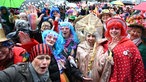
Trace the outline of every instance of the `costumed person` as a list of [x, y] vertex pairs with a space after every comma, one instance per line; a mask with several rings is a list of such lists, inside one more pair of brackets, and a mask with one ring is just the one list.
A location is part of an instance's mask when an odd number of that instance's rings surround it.
[[75, 59], [76, 53], [77, 52], [75, 52], [77, 48], [77, 46], [79, 42], [79, 40], [76, 32], [74, 27], [73, 26], [70, 22], [61, 22], [59, 27], [60, 33], [61, 36], [62, 34], [62, 38], [63, 37], [65, 41], [64, 48], [64, 52], [70, 56], [74, 57]]
[[83, 33], [84, 37], [85, 38], [83, 42], [79, 43], [77, 49], [76, 56], [78, 67], [81, 71], [85, 77], [91, 77], [93, 80], [89, 82], [107, 82], [105, 81], [100, 81], [102, 72], [104, 67], [105, 59], [107, 58], [108, 54], [106, 51], [108, 49], [103, 47], [106, 45], [104, 45], [107, 41], [107, 39], [102, 39], [101, 36], [102, 38], [101, 34], [98, 33], [98, 31], [96, 31], [96, 27], [92, 26], [89, 26], [85, 28]]
[[52, 54], [50, 49], [48, 45], [46, 44], [39, 44], [35, 46], [32, 49], [31, 56], [30, 54], [29, 61], [31, 62], [23, 63], [15, 64], [6, 69], [2, 71], [0, 71], [0, 82], [17, 82], [15, 81], [20, 82], [52, 82], [50, 78], [50, 76], [48, 68], [50, 64], [51, 60], [51, 56]]
[[[128, 38], [132, 40], [133, 43], [134, 41], [134, 43], [138, 48], [141, 54], [143, 61], [145, 69], [145, 77], [146, 75], [146, 47], [145, 42], [144, 38], [145, 40], [144, 34], [144, 30], [145, 32], [144, 26], [142, 22], [143, 19], [139, 19], [140, 17], [139, 18], [137, 14], [137, 18], [136, 16], [133, 20], [129, 21], [130, 22], [128, 28], [129, 26], [128, 35], [129, 33]], [[132, 21], [134, 22], [131, 22]]]
[[[84, 35], [81, 34], [85, 34], [83, 32], [85, 28], [88, 28], [88, 26], [94, 26], [96, 31], [100, 34], [99, 37], [100, 38], [102, 38], [103, 34], [103, 28], [104, 30], [103, 25], [100, 19], [92, 13], [90, 13], [90, 14], [83, 17], [78, 21], [75, 23], [75, 28], [77, 35], [84, 36]], [[81, 37], [79, 38], [80, 42], [84, 41], [84, 37], [82, 39]]]
[[[108, 10], [110, 9], [103, 9], [100, 14], [99, 17], [101, 20], [103, 24], [104, 29], [103, 30], [103, 34], [106, 30], [106, 25], [105, 24], [108, 19], [112, 17], [112, 13]], [[103, 35], [103, 37], [104, 37], [104, 36]]]
[[142, 58], [139, 51], [137, 47], [131, 40], [127, 38], [127, 27], [126, 23], [123, 19], [119, 18], [111, 18], [106, 22], [106, 26], [107, 30], [105, 34], [105, 37], [108, 38], [108, 44], [107, 42], [108, 49], [112, 55], [114, 63], [112, 67], [111, 73], [110, 77], [109, 82], [144, 82], [145, 78], [144, 77], [144, 66], [142, 60]]
[[[57, 62], [58, 63], [54, 65], [57, 65], [60, 73], [60, 76], [61, 82], [75, 82], [75, 80], [76, 79], [81, 81], [84, 81], [82, 80], [86, 81], [93, 80], [90, 78], [83, 77], [82, 73], [77, 68], [75, 63], [74, 60], [68, 59], [68, 56], [70, 56], [63, 51], [64, 49], [64, 41], [63, 37], [59, 34], [52, 30], [45, 30], [45, 32], [44, 30], [42, 34], [43, 40], [43, 41], [46, 45], [47, 43], [50, 48], [51, 48], [53, 55]], [[74, 77], [75, 79], [73, 79], [71, 78]], [[54, 69], [53, 67], [52, 72]]]
[[60, 11], [58, 7], [53, 6], [50, 10], [50, 17], [47, 19], [52, 22], [54, 28], [52, 29], [55, 30], [57, 32], [59, 32], [59, 28], [58, 27], [60, 21], [61, 23], [62, 19], [60, 17]]
[[11, 39], [6, 38], [4, 31], [1, 24], [0, 25], [0, 34], [1, 32], [0, 37], [0, 70], [2, 70], [12, 65], [13, 64], [15, 64], [20, 62], [24, 62], [28, 60], [29, 56], [29, 55], [26, 51], [26, 50], [21, 47], [19, 47], [15, 46], [11, 40]]

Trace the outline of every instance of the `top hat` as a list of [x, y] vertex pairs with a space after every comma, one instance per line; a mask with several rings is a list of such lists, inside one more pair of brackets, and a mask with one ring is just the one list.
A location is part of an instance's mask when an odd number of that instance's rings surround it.
[[0, 22], [0, 42], [3, 42], [8, 40], [10, 39], [6, 38], [6, 36], [1, 24]]

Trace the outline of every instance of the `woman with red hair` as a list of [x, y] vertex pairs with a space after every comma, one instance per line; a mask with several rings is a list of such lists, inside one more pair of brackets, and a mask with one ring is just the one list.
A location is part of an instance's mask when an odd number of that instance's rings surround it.
[[114, 64], [112, 65], [110, 79], [109, 77], [109, 82], [144, 82], [144, 67], [140, 53], [138, 49], [134, 43], [129, 39], [125, 36], [127, 36], [127, 26], [124, 20], [123, 20], [119, 18], [110, 18], [106, 23], [107, 30], [105, 34], [105, 37], [109, 40], [107, 44], [108, 48], [112, 53], [113, 60]]

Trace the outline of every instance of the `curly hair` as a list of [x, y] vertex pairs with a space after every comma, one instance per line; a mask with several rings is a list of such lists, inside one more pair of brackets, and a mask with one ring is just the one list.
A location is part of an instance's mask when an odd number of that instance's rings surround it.
[[121, 36], [127, 36], [127, 29], [125, 28], [128, 28], [124, 26], [123, 23], [122, 23], [119, 21], [118, 20], [120, 19], [112, 21], [106, 25], [107, 29], [107, 31], [105, 33], [105, 37], [110, 38], [111, 38], [110, 34], [109, 33], [110, 29], [113, 27], [121, 28]]

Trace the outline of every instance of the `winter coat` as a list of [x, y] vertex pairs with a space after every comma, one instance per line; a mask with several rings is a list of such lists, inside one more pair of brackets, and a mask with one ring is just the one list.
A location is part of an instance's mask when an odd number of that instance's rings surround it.
[[[20, 64], [15, 64], [8, 68], [2, 71], [0, 71], [0, 82], [33, 82], [33, 78], [30, 72], [29, 67], [28, 68], [29, 63], [18, 63]], [[52, 82], [49, 78], [47, 82]]]
[[12, 65], [12, 64], [16, 64], [20, 62], [26, 62], [28, 59], [29, 55], [27, 51], [21, 47], [14, 46], [12, 49], [13, 57], [11, 58], [4, 59], [6, 60], [2, 62], [1, 60], [0, 65], [0, 70], [3, 70], [8, 67]]
[[138, 48], [141, 54], [143, 61], [145, 69], [146, 71], [146, 45], [142, 43], [138, 46]]
[[53, 82], [60, 82], [60, 74], [59, 70], [56, 59], [55, 60], [54, 55], [52, 55], [50, 64], [48, 70], [49, 68], [50, 77], [52, 81]]

